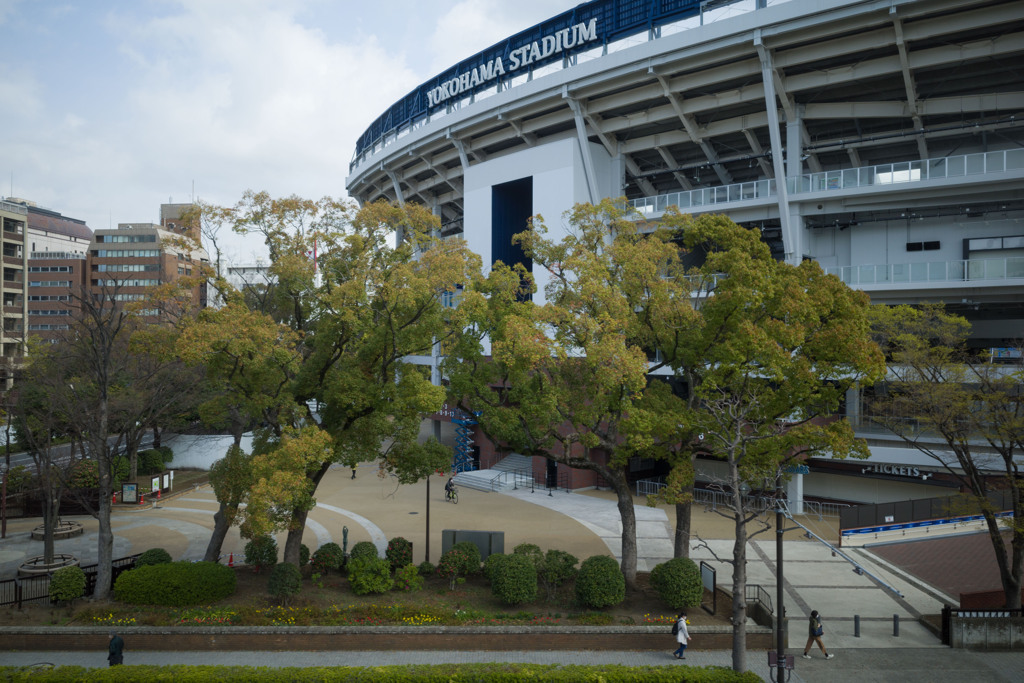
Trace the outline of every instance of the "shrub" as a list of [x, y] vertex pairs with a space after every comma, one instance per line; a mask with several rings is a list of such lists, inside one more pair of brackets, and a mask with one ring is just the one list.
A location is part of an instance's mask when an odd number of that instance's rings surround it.
[[394, 589], [410, 592], [421, 590], [424, 584], [424, 578], [420, 576], [417, 567], [411, 563], [396, 569], [394, 579]]
[[669, 560], [654, 567], [650, 575], [650, 581], [662, 600], [669, 607], [675, 610], [699, 606], [703, 593], [703, 587], [699, 567], [691, 559], [679, 557]]
[[553, 549], [547, 551], [541, 568], [539, 572], [539, 577], [544, 585], [549, 598], [553, 597], [559, 586], [574, 579], [577, 574], [576, 566], [578, 562], [578, 558], [567, 552]]
[[376, 546], [371, 541], [362, 541], [355, 544], [349, 554], [350, 559], [354, 559], [362, 557], [373, 558], [379, 558], [379, 554]]
[[465, 568], [470, 564], [469, 559], [464, 551], [453, 547], [441, 557], [436, 570], [438, 574], [448, 579], [450, 589], [454, 590], [457, 583], [465, 580], [459, 576], [466, 574]]
[[278, 550], [276, 542], [271, 536], [261, 536], [251, 540], [244, 546], [244, 553], [245, 563], [256, 568], [257, 571], [277, 565], [278, 556]]
[[205, 604], [226, 598], [235, 593], [236, 579], [234, 571], [226, 566], [211, 562], [191, 562], [184, 561], [166, 564], [150, 565], [136, 568], [123, 573], [115, 580], [114, 593], [116, 600], [131, 604], [178, 606], [191, 606]]
[[310, 551], [308, 547], [304, 544], [300, 544], [299, 557], [299, 567], [304, 567], [309, 564], [310, 558]]
[[419, 564], [418, 567], [419, 574], [422, 576], [426, 576], [434, 574], [436, 571], [436, 566], [428, 561], [424, 561]]
[[32, 487], [34, 476], [27, 466], [17, 465], [8, 470], [7, 486], [9, 494], [18, 493], [26, 490]]
[[493, 583], [496, 572], [500, 571], [500, 567], [503, 562], [508, 556], [504, 554], [497, 553], [488, 556], [483, 565], [483, 572], [484, 576], [488, 581]]
[[625, 597], [625, 578], [618, 563], [611, 556], [603, 555], [590, 557], [582, 563], [576, 580], [575, 589], [577, 601], [586, 606], [600, 608], [611, 606], [622, 602]]
[[344, 564], [345, 558], [344, 553], [339, 545], [333, 542], [329, 542], [319, 547], [312, 555], [312, 563], [314, 571], [325, 575], [329, 571], [339, 571]]
[[513, 553], [500, 562], [492, 576], [492, 593], [506, 605], [515, 605], [535, 600], [537, 595], [537, 570], [532, 558], [529, 554], [521, 553]]
[[385, 556], [390, 563], [393, 570], [397, 570], [406, 566], [412, 563], [412, 543], [403, 537], [395, 537], [389, 541], [386, 551]]
[[160, 564], [164, 564], [172, 562], [172, 557], [167, 551], [161, 548], [153, 548], [143, 552], [135, 561], [135, 567]]
[[358, 595], [364, 595], [372, 593], [385, 593], [393, 587], [390, 564], [386, 559], [378, 557], [369, 557], [364, 555], [351, 558], [348, 564], [349, 579], [353, 592]]
[[531, 543], [524, 543], [516, 546], [513, 550], [513, 554], [523, 555], [529, 558], [533, 563], [538, 573], [541, 571], [544, 561], [544, 554], [540, 547]]
[[481, 553], [479, 547], [474, 543], [470, 541], [463, 541], [453, 544], [451, 550], [460, 550], [465, 556], [464, 564], [460, 573], [469, 574], [475, 574], [481, 572]]
[[52, 574], [49, 587], [49, 595], [52, 602], [70, 602], [84, 595], [86, 584], [86, 578], [83, 570], [77, 566], [66, 566], [57, 570]]
[[173, 453], [168, 448], [162, 447], [159, 449], [150, 449], [139, 451], [138, 456], [137, 470], [140, 475], [149, 474], [156, 474], [164, 471], [165, 467], [165, 463], [170, 461], [173, 457]]
[[286, 605], [292, 596], [300, 593], [302, 581], [300, 570], [295, 564], [283, 562], [274, 566], [270, 574], [268, 582], [268, 591], [271, 595], [280, 599], [282, 603]]

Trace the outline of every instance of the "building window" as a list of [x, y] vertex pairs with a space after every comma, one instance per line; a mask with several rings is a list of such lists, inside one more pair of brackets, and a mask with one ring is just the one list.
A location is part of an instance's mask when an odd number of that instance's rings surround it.
[[906, 243], [906, 251], [910, 252], [913, 251], [921, 251], [940, 250], [940, 241], [927, 241], [925, 242], [910, 242]]

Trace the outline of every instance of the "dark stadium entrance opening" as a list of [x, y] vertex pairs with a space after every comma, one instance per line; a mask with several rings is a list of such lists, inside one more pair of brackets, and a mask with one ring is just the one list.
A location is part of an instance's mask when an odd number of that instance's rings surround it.
[[492, 247], [491, 262], [501, 261], [508, 265], [522, 263], [528, 272], [532, 272], [532, 259], [528, 258], [518, 244], [513, 244], [512, 239], [514, 235], [527, 229], [529, 219], [533, 214], [533, 177], [520, 179], [492, 186], [492, 206], [491, 239]]

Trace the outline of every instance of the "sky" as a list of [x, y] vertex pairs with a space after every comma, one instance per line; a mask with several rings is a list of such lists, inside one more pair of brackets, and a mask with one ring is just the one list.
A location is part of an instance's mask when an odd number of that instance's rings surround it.
[[[248, 189], [269, 192], [272, 196], [345, 197], [345, 180], [358, 136], [389, 106], [435, 74], [506, 37], [574, 6], [577, 0], [77, 0], [0, 0], [0, 93], [0, 196], [24, 198], [98, 229], [131, 222], [159, 222], [159, 204], [199, 200], [229, 207]], [[224, 246], [230, 262], [251, 262], [265, 253], [257, 238], [229, 235]]]

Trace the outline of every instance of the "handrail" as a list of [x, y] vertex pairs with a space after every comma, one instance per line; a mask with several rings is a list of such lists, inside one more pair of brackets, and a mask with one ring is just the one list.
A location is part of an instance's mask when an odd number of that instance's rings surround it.
[[964, 259], [952, 261], [929, 261], [913, 263], [885, 264], [865, 264], [825, 268], [825, 272], [836, 276], [848, 285], [887, 284], [897, 284], [931, 282], [997, 281], [1024, 278], [1024, 257], [1007, 257], [991, 259]]

